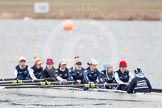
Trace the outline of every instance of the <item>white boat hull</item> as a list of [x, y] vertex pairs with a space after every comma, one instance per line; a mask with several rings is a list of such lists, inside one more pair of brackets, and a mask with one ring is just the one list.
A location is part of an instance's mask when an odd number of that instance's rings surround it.
[[128, 101], [139, 101], [158, 102], [162, 102], [162, 95], [160, 93], [156, 93], [142, 94], [144, 93], [136, 94], [128, 94], [124, 92], [120, 91], [112, 90], [94, 89], [84, 91], [84, 90], [72, 88], [62, 88], [58, 87], [60, 88], [25, 88], [7, 89], [1, 89], [1, 93], [2, 92], [13, 94], [29, 95], [36, 96], [40, 96], [57, 97], [75, 98], [98, 99], [101, 100], [111, 100]]

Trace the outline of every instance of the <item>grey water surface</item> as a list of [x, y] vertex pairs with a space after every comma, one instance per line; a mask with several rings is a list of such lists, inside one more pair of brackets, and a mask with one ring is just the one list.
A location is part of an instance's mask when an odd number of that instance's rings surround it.
[[[148, 78], [150, 79], [151, 83], [154, 88], [162, 88], [162, 78], [161, 80], [162, 72], [162, 22], [154, 21], [119, 21], [85, 20], [73, 20], [73, 30], [69, 31], [65, 31], [62, 27], [65, 20], [46, 20], [24, 19], [0, 19], [0, 24], [0, 78], [9, 78], [13, 77], [13, 72], [14, 68], [17, 64], [17, 58], [20, 56], [24, 56], [27, 58], [27, 62], [29, 66], [33, 66], [33, 58], [36, 56], [41, 57], [44, 62], [48, 57], [52, 57], [55, 62], [55, 67], [58, 67], [59, 59], [63, 58], [67, 59], [68, 63], [68, 67], [73, 66], [73, 60], [74, 56], [79, 55], [85, 65], [82, 66], [87, 67], [86, 63], [87, 63], [90, 58], [94, 58], [98, 60], [99, 63], [98, 68], [102, 71], [102, 63], [107, 61], [112, 63], [114, 66], [114, 71], [118, 69], [118, 62], [123, 59], [128, 61], [128, 68], [132, 73], [135, 68], [140, 67]], [[5, 108], [41, 108], [64, 107], [68, 108], [72, 107], [79, 108], [85, 107], [86, 108], [96, 108], [100, 107], [105, 108], [109, 107], [114, 108], [133, 108], [139, 107], [160, 108], [162, 107], [162, 103], [156, 102], [137, 102], [129, 101], [99, 100], [72, 98], [49, 97], [37, 96], [33, 96], [1, 93], [0, 100], [0, 107]]]

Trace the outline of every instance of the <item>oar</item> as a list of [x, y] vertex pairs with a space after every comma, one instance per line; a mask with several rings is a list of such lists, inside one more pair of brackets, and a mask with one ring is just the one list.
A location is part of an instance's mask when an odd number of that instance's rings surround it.
[[38, 82], [24, 83], [20, 83], [6, 84], [0, 84], [0, 86], [14, 86], [27, 85], [39, 85], [43, 86], [48, 85], [54, 85], [58, 84], [56, 85], [61, 84], [72, 84], [75, 82], [73, 81], [59, 82], [60, 81], [49, 82], [51, 81], [46, 81], [44, 82]]
[[162, 93], [162, 89], [154, 88], [153, 87], [152, 92], [158, 93]]
[[[16, 86], [7, 86], [3, 88], [8, 89], [21, 88], [47, 88], [60, 87], [78, 87], [91, 88], [96, 88], [98, 86], [105, 85], [103, 84], [65, 84], [67, 85], [63, 84], [65, 85], [61, 84], [59, 85], [30, 85]], [[114, 84], [107, 84], [108, 86], [112, 86]], [[114, 85], [116, 85], [115, 83]]]
[[45, 81], [45, 79], [38, 79], [36, 80], [17, 80], [5, 81], [0, 81], [0, 84], [6, 84], [13, 83], [11, 84], [21, 83], [25, 83], [36, 82]]
[[15, 80], [17, 78], [4, 78], [0, 79], [0, 81], [6, 81]]
[[31, 86], [7, 86], [3, 88], [8, 89], [21, 88], [46, 88], [59, 87], [83, 87], [85, 85], [47, 85], [43, 86], [35, 85], [37, 86], [33, 85], [29, 85]]
[[51, 81], [51, 78], [46, 78], [44, 79], [29, 80], [17, 80], [13, 79], [15, 80], [5, 81], [0, 81], [0, 84], [6, 84], [13, 83], [11, 84], [15, 83], [13, 84], [18, 83], [27, 83], [34, 82], [47, 81], [45, 80], [50, 81]]

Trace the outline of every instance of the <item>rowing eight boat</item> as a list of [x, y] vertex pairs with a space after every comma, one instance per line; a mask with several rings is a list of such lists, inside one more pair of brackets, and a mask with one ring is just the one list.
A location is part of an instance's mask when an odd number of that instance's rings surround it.
[[67, 87], [63, 87], [45, 88], [22, 88], [6, 89], [5, 87], [1, 87], [0, 91], [4, 93], [17, 94], [25, 95], [40, 96], [57, 97], [75, 98], [91, 99], [111, 100], [129, 101], [134, 101], [157, 102], [162, 102], [162, 94], [158, 93], [149, 93], [143, 94], [145, 93], [128, 94], [126, 92], [117, 90], [98, 89], [94, 89], [85, 90], [78, 88]]

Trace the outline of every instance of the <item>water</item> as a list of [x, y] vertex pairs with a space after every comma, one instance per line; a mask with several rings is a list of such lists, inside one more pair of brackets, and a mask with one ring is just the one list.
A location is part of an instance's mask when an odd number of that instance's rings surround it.
[[[73, 65], [73, 58], [75, 55], [79, 55], [83, 61], [85, 66], [87, 66], [86, 63], [90, 58], [96, 58], [100, 63], [98, 67], [101, 71], [102, 67], [102, 63], [105, 61], [111, 61], [114, 66], [114, 70], [118, 69], [118, 64], [119, 60], [124, 59], [128, 61], [129, 66], [129, 70], [132, 71], [137, 67], [141, 67], [146, 76], [149, 78], [154, 88], [161, 88], [162, 64], [162, 56], [160, 53], [162, 50], [161, 45], [162, 47], [162, 22], [146, 21], [107, 21], [85, 20], [73, 20], [74, 26], [74, 31], [64, 31], [62, 28], [62, 24], [64, 20], [35, 20], [31, 19], [27, 20], [17, 19], [18, 20], [9, 19], [7, 20], [0, 20], [0, 61], [1, 61], [0, 66], [0, 78], [7, 78], [12, 77], [14, 68], [17, 63], [17, 57], [23, 55], [28, 59], [28, 63], [31, 67], [33, 63], [33, 57], [37, 56], [42, 58], [44, 62], [47, 57], [53, 57], [55, 62], [55, 67], [57, 67], [59, 60], [63, 57], [67, 59], [69, 68]], [[15, 94], [7, 94], [1, 93], [0, 102], [1, 107], [5, 108], [24, 107], [30, 108], [43, 107], [51, 108], [52, 107], [69, 107], [73, 106], [77, 108], [85, 107], [89, 108], [90, 107], [96, 108], [101, 107], [107, 107], [118, 108], [122, 106], [127, 108], [144, 107], [162, 107], [162, 104], [157, 102], [141, 102], [123, 101], [101, 100], [93, 100], [73, 98], [61, 98], [55, 97], [51, 98], [47, 97], [27, 96]]]

